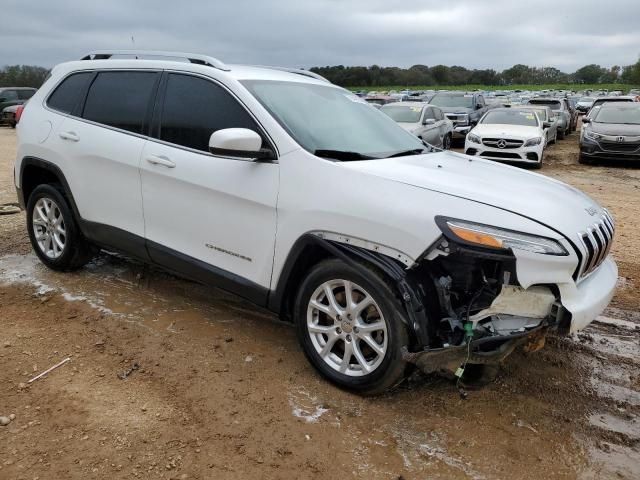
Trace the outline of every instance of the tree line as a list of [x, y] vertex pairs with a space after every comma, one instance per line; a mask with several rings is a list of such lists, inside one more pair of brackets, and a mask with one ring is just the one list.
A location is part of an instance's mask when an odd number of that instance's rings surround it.
[[565, 73], [554, 67], [534, 67], [518, 64], [501, 72], [491, 69], [468, 69], [464, 67], [439, 65], [429, 67], [425, 65], [415, 65], [409, 68], [370, 66], [336, 66], [314, 67], [309, 70], [323, 76], [333, 83], [345, 87], [362, 87], [393, 86], [450, 86], [471, 84], [501, 86], [524, 84], [608, 84], [617, 83], [631, 85], [640, 85], [640, 59], [636, 64], [622, 67], [616, 66], [609, 68], [594, 64], [584, 66], [572, 73]]
[[[423, 65], [415, 65], [409, 68], [370, 66], [336, 66], [314, 67], [310, 70], [323, 76], [333, 83], [346, 87], [357, 87], [400, 86], [449, 86], [475, 84], [501, 86], [534, 84], [611, 84], [616, 83], [640, 86], [640, 60], [633, 65], [607, 68], [594, 64], [584, 66], [572, 73], [565, 73], [554, 67], [534, 67], [518, 64], [501, 72], [490, 69], [475, 69], [471, 70], [461, 66], [452, 66], [438, 65], [430, 67]], [[14, 65], [0, 68], [0, 87], [13, 86], [40, 87], [49, 74], [49, 70], [40, 66]]]

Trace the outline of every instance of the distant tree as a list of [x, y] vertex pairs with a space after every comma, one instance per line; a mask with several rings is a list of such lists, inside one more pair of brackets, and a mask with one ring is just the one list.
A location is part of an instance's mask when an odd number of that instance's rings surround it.
[[591, 64], [582, 67], [576, 71], [573, 75], [574, 80], [579, 83], [587, 83], [592, 84], [600, 82], [602, 77], [607, 73], [607, 70], [595, 64]]
[[622, 83], [633, 85], [640, 86], [640, 59], [633, 65], [626, 66], [622, 69], [621, 78]]
[[437, 85], [449, 85], [449, 67], [442, 65], [436, 65], [430, 69], [431, 74], [434, 80]]
[[49, 70], [43, 67], [23, 65], [14, 65], [12, 66], [6, 66], [0, 69], [0, 87], [13, 86], [19, 86], [39, 88], [47, 77]]

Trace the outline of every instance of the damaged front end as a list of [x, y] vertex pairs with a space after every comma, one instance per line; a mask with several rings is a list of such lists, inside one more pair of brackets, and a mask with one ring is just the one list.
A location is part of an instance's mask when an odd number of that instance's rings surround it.
[[497, 365], [520, 346], [531, 352], [543, 347], [546, 333], [562, 323], [564, 310], [559, 302], [559, 294], [555, 286], [539, 285], [524, 289], [519, 285], [516, 273], [516, 259], [510, 250], [494, 251], [452, 241], [444, 236], [428, 250], [414, 267], [407, 271], [406, 281], [425, 307], [425, 314], [422, 318], [426, 335], [404, 350], [404, 360], [414, 364], [426, 373], [439, 373], [450, 377], [461, 376], [468, 365]]

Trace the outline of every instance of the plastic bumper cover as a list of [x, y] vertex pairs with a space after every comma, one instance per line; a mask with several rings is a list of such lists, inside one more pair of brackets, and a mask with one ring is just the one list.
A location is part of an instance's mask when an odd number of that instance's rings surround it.
[[610, 255], [592, 274], [577, 284], [559, 284], [561, 303], [572, 315], [569, 333], [573, 333], [583, 329], [587, 326], [599, 315], [603, 312], [611, 300], [614, 294], [618, 276], [618, 270], [615, 262]]

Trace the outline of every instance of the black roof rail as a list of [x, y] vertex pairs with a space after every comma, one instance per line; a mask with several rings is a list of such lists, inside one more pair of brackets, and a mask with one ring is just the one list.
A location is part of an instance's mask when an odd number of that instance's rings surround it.
[[230, 68], [224, 63], [216, 58], [204, 55], [180, 52], [160, 51], [134, 50], [99, 50], [88, 53], [79, 60], [103, 60], [110, 59], [115, 56], [133, 56], [137, 59], [141, 57], [151, 57], [178, 58], [186, 60], [190, 63], [208, 66], [224, 71], [230, 71]]

